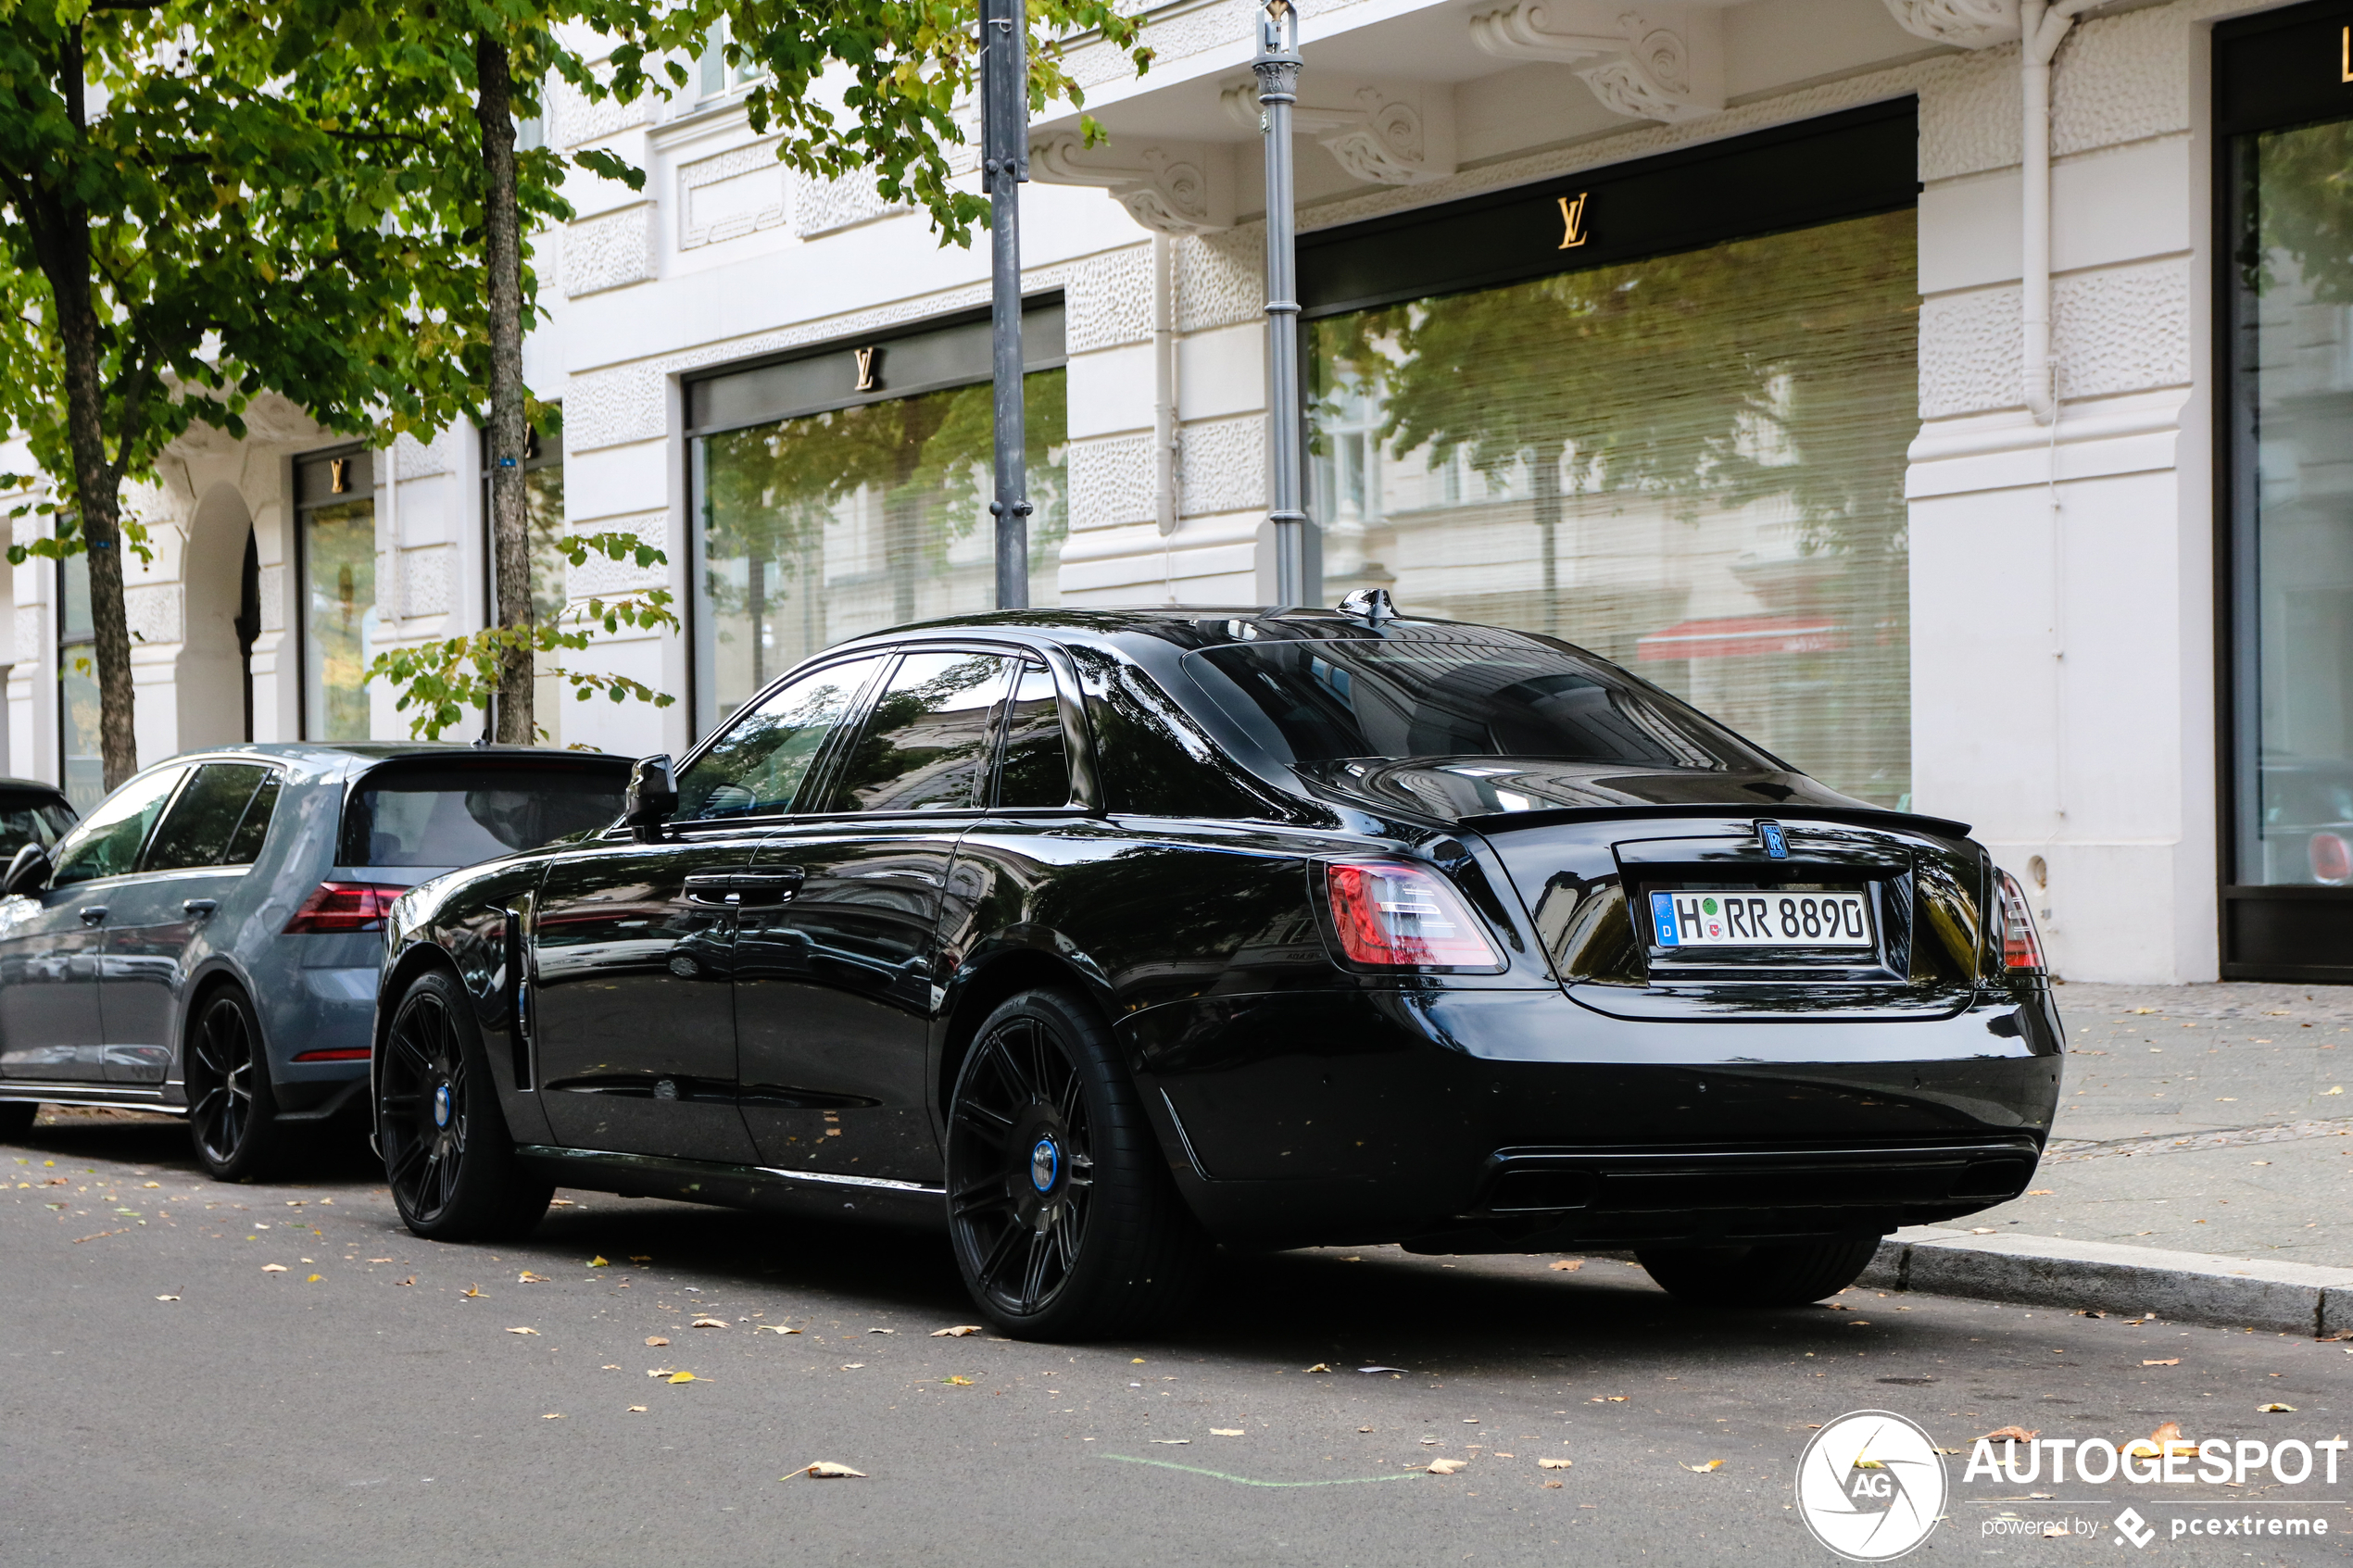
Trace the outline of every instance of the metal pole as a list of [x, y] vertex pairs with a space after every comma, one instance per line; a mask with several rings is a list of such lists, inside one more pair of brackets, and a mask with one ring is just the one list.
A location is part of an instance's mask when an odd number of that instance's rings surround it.
[[1018, 183], [1026, 179], [1026, 30], [1024, 0], [982, 0], [983, 184], [991, 196], [992, 356], [994, 425], [994, 492], [996, 604], [1000, 609], [1027, 608], [1029, 576], [1027, 527], [1031, 508], [1026, 496]]
[[1298, 80], [1302, 64], [1297, 46], [1297, 16], [1288, 0], [1268, 0], [1260, 19], [1259, 47], [1252, 66], [1259, 80], [1265, 153], [1267, 318], [1272, 474], [1271, 520], [1275, 539], [1277, 600], [1287, 607], [1302, 603], [1305, 596], [1305, 514], [1301, 506], [1302, 416], [1299, 356], [1299, 309], [1295, 276], [1295, 232], [1291, 128]]

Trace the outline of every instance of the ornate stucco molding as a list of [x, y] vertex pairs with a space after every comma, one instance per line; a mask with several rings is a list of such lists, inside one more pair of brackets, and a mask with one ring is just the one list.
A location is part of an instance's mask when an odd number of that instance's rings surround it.
[[[1313, 70], [1303, 74], [1300, 99], [1293, 110], [1294, 127], [1324, 146], [1352, 178], [1370, 183], [1398, 186], [1422, 183], [1450, 176], [1456, 170], [1453, 94], [1448, 86], [1426, 83], [1372, 83], [1348, 87], [1318, 82]], [[1230, 119], [1254, 132], [1259, 126], [1258, 89], [1254, 82], [1227, 86], [1221, 98]]]
[[1888, 9], [1898, 25], [1918, 37], [1974, 50], [2016, 40], [2020, 36], [2018, 0], [1884, 0]]
[[1031, 178], [1037, 182], [1095, 187], [1109, 191], [1141, 226], [1155, 232], [1176, 235], [1208, 233], [1230, 228], [1234, 220], [1234, 186], [1231, 147], [1214, 144], [1139, 140], [1088, 148], [1077, 133], [1062, 132], [1031, 144]]
[[1716, 10], [1683, 6], [1648, 6], [1639, 14], [1584, 0], [1521, 0], [1520, 4], [1475, 15], [1468, 20], [1473, 39], [1481, 50], [1497, 57], [1570, 65], [1605, 107], [1624, 116], [1670, 123], [1718, 114], [1724, 107], [1720, 22]]

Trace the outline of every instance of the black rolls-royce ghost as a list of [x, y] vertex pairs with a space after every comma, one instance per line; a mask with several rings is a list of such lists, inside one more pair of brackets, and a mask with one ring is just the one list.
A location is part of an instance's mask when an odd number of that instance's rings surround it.
[[403, 1217], [423, 1237], [491, 1237], [535, 1223], [556, 1185], [945, 1226], [974, 1299], [1008, 1334], [1062, 1336], [1149, 1328], [1182, 1311], [1211, 1248], [1397, 1242], [1423, 1253], [1629, 1248], [1668, 1290], [1716, 1303], [1800, 1303], [1849, 1284], [1890, 1228], [1964, 1215], [2020, 1194], [2035, 1170], [2058, 1092], [2061, 1033], [2025, 898], [1960, 823], [1871, 807], [1831, 791], [1651, 684], [1556, 639], [1478, 625], [1403, 618], [1377, 595], [1335, 610], [1009, 611], [907, 628], [838, 646], [777, 681], [683, 761], [641, 760], [623, 819], [598, 835], [447, 874], [398, 898], [388, 918], [374, 1060], [377, 1137]]

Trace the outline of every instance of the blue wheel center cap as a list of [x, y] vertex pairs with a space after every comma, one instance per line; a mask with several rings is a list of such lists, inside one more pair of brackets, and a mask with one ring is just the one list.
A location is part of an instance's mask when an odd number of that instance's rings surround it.
[[433, 1098], [433, 1112], [434, 1123], [437, 1128], [446, 1128], [450, 1123], [452, 1111], [452, 1099], [450, 1086], [446, 1082], [435, 1088]]
[[1034, 1187], [1040, 1195], [1051, 1191], [1059, 1173], [1059, 1148], [1051, 1136], [1038, 1140], [1033, 1148], [1030, 1160], [1030, 1177]]

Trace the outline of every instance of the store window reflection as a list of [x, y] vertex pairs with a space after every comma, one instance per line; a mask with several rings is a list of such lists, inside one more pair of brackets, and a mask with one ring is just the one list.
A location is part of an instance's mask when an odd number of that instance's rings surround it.
[[2238, 685], [2238, 881], [2244, 884], [2353, 885], [2353, 120], [2238, 137], [2235, 345]]
[[1407, 611], [1554, 633], [1627, 665], [1840, 790], [1889, 806], [1909, 805], [1910, 786], [1905, 451], [1918, 429], [1916, 217], [1907, 210], [1516, 284], [1334, 316], [1310, 324], [1312, 513], [1323, 530], [1323, 598], [1385, 585]]
[[[993, 424], [990, 387], [983, 383], [928, 391], [709, 435], [698, 442], [701, 530], [696, 604], [699, 723], [704, 733], [799, 660], [837, 641], [912, 621], [985, 610], [994, 605], [993, 521], [989, 514]], [[1058, 368], [1029, 372], [1024, 383], [1028, 492], [1034, 508], [1029, 528], [1030, 602], [1052, 605], [1066, 528], [1065, 372]]]
[[296, 505], [303, 591], [303, 662], [304, 736], [316, 740], [368, 739], [371, 726], [365, 674], [378, 648], [379, 621], [375, 587], [376, 543], [371, 456], [363, 450], [305, 458], [296, 464]]

